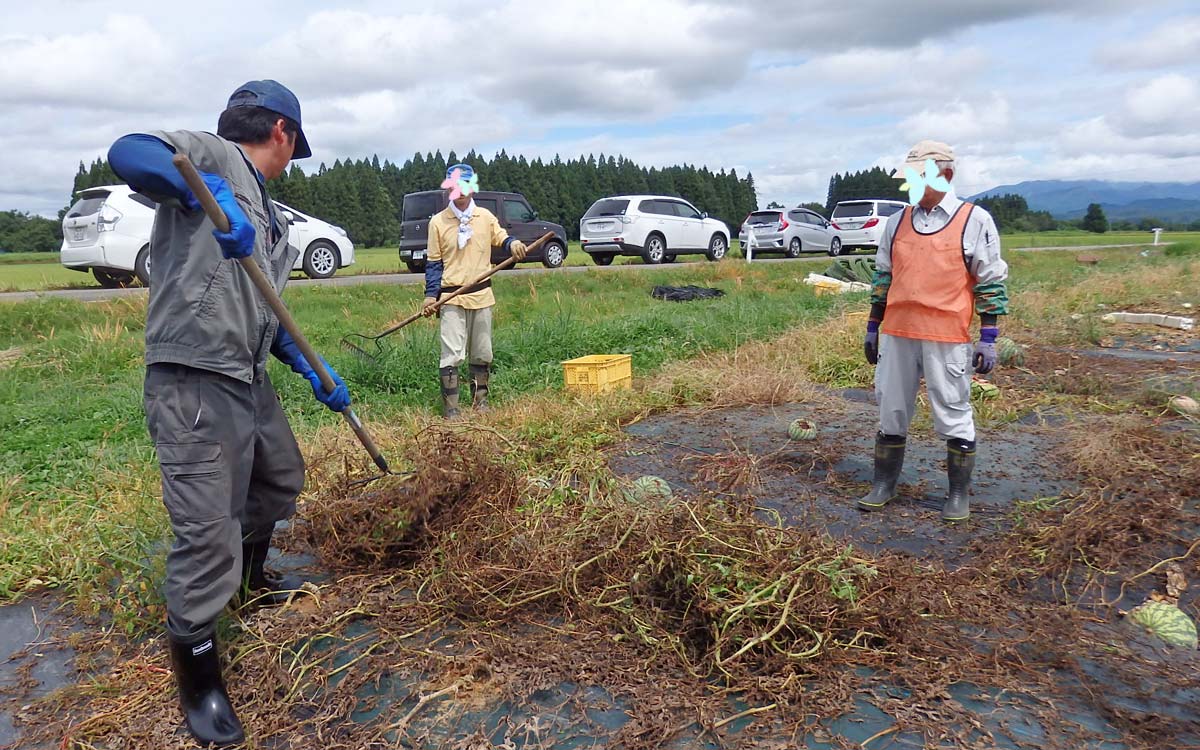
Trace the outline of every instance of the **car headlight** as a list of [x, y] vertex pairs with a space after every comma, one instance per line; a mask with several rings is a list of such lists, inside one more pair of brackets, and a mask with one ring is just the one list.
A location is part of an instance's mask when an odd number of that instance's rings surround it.
[[342, 228], [337, 226], [333, 226], [332, 228], [334, 232], [343, 237], [348, 237], [347, 232]]

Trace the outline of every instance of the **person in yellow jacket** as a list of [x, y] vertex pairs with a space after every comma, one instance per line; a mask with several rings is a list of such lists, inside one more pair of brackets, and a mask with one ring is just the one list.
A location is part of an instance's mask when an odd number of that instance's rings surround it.
[[[460, 164], [449, 167], [443, 187], [449, 192], [449, 206], [431, 219], [429, 226], [423, 314], [431, 315], [437, 302], [490, 269], [493, 247], [501, 247], [519, 261], [526, 257], [526, 245], [508, 235], [493, 213], [476, 205], [471, 195], [478, 191], [478, 178], [471, 165]], [[444, 417], [453, 418], [459, 414], [459, 368], [465, 359], [469, 362], [470, 388], [473, 408], [486, 411], [491, 365], [493, 359], [492, 332], [494, 296], [490, 279], [460, 294], [441, 308], [439, 376]]]

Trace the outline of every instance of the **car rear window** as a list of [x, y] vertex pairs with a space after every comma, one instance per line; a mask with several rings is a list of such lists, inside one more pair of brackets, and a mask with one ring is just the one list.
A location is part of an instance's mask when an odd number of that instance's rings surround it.
[[409, 194], [404, 197], [402, 209], [403, 221], [413, 221], [429, 219], [443, 208], [442, 200], [444, 195], [439, 191], [437, 192], [429, 192]]
[[104, 193], [91, 193], [87, 194], [73, 205], [67, 213], [65, 218], [71, 218], [95, 215], [103, 205], [109, 193]]
[[889, 204], [885, 203], [883, 204], [879, 204], [878, 209], [879, 215], [883, 217], [888, 217], [903, 210], [904, 206], [901, 204]]
[[779, 223], [781, 214], [779, 211], [759, 211], [751, 214], [747, 222], [752, 225], [762, 225]]
[[833, 213], [833, 218], [865, 217], [874, 215], [874, 203], [867, 201], [862, 202], [843, 203], [836, 206]]
[[621, 199], [603, 199], [596, 202], [589, 208], [584, 217], [585, 218], [604, 216], [617, 216], [624, 215], [629, 205], [629, 200]]

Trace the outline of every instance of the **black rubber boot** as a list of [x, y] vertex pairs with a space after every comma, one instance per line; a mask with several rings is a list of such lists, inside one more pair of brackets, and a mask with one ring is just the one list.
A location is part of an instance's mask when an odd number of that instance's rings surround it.
[[284, 604], [301, 589], [303, 582], [298, 576], [281, 574], [264, 568], [270, 546], [269, 538], [259, 542], [244, 542], [242, 546], [243, 554], [243, 570], [241, 596], [241, 601], [259, 606], [276, 606]]
[[949, 491], [942, 512], [942, 519], [946, 521], [964, 521], [970, 516], [969, 503], [969, 490], [976, 457], [975, 441], [949, 440], [947, 444], [947, 470], [949, 482]]
[[485, 412], [490, 410], [488, 403], [488, 394], [490, 374], [490, 366], [486, 364], [479, 365], [469, 364], [470, 385], [473, 408], [478, 411]]
[[440, 369], [440, 380], [443, 409], [443, 416], [447, 419], [453, 419], [459, 415], [459, 373], [456, 367], [448, 366]]
[[905, 436], [886, 435], [879, 433], [876, 438], [874, 454], [874, 477], [871, 491], [856, 503], [861, 511], [874, 511], [882, 509], [885, 505], [897, 496], [896, 488], [903, 465], [906, 443]]
[[168, 635], [171, 661], [179, 692], [180, 702], [190, 734], [203, 746], [232, 747], [244, 742], [243, 728], [232, 706], [222, 678], [215, 629], [210, 628], [206, 636], [185, 642]]

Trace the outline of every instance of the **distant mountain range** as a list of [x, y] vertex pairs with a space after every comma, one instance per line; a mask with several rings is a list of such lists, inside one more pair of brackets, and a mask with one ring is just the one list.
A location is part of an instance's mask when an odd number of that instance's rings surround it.
[[1174, 222], [1200, 220], [1200, 182], [1187, 183], [1113, 182], [1089, 180], [1068, 181], [1064, 180], [1042, 180], [999, 186], [974, 196], [975, 198], [1014, 194], [1024, 197], [1031, 210], [1048, 212], [1058, 219], [1077, 219], [1084, 215], [1089, 204], [1099, 202], [1109, 220], [1136, 220], [1148, 217]]

